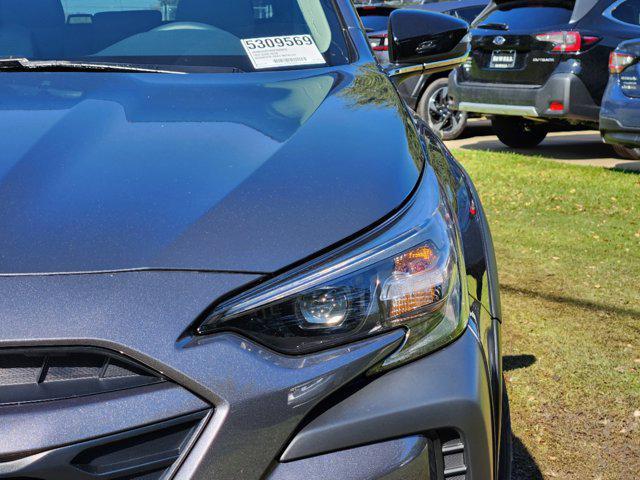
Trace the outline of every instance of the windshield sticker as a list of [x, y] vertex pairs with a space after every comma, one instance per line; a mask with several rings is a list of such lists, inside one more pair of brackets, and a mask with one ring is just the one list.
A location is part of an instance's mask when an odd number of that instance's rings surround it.
[[256, 70], [261, 69], [293, 66], [326, 64], [326, 61], [310, 35], [291, 35], [287, 36], [279, 36], [244, 39], [241, 40], [243, 46], [253, 65]]

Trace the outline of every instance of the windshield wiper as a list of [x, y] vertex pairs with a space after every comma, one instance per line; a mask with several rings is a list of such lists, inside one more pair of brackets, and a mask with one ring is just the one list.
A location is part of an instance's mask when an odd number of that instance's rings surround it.
[[477, 26], [477, 28], [484, 29], [499, 30], [503, 30], [505, 31], [509, 29], [509, 25], [502, 23], [485, 23], [487, 24], [482, 24]]
[[63, 60], [44, 60], [40, 61], [23, 58], [6, 58], [0, 58], [0, 70], [9, 71], [82, 71], [115, 72], [161, 73], [180, 74], [184, 74], [184, 72], [173, 70], [165, 70], [156, 68], [139, 66], [130, 64], [90, 62], [78, 62]]

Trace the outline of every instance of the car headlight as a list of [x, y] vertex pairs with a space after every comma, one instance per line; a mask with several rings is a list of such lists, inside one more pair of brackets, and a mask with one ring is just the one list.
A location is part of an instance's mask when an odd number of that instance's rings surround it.
[[[224, 331], [239, 332], [277, 351], [287, 354], [304, 354], [355, 341], [372, 335], [399, 328], [407, 329], [406, 340], [401, 348], [385, 361], [385, 367], [407, 361], [430, 352], [456, 339], [466, 326], [467, 317], [462, 268], [457, 234], [447, 207], [439, 200], [433, 208], [426, 204], [410, 207], [419, 211], [404, 215], [404, 219], [389, 227], [384, 225], [366, 237], [283, 276], [273, 279], [216, 306], [197, 330], [200, 335]], [[416, 225], [416, 217], [422, 220]]]

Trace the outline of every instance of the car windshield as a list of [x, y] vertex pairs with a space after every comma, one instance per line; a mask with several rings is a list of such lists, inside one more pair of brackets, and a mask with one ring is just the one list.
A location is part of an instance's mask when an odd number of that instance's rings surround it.
[[349, 52], [339, 16], [332, 0], [0, 0], [0, 58], [23, 58], [36, 61], [53, 61], [57, 60], [92, 63], [122, 63], [136, 65], [168, 66], [189, 71], [212, 71], [224, 67], [247, 71], [300, 68], [349, 63]]

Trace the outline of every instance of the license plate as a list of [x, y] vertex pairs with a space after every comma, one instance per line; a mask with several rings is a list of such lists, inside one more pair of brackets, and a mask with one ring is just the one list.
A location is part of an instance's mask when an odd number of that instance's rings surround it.
[[490, 68], [495, 69], [510, 69], [515, 67], [516, 59], [516, 50], [496, 50], [492, 52], [490, 63]]

